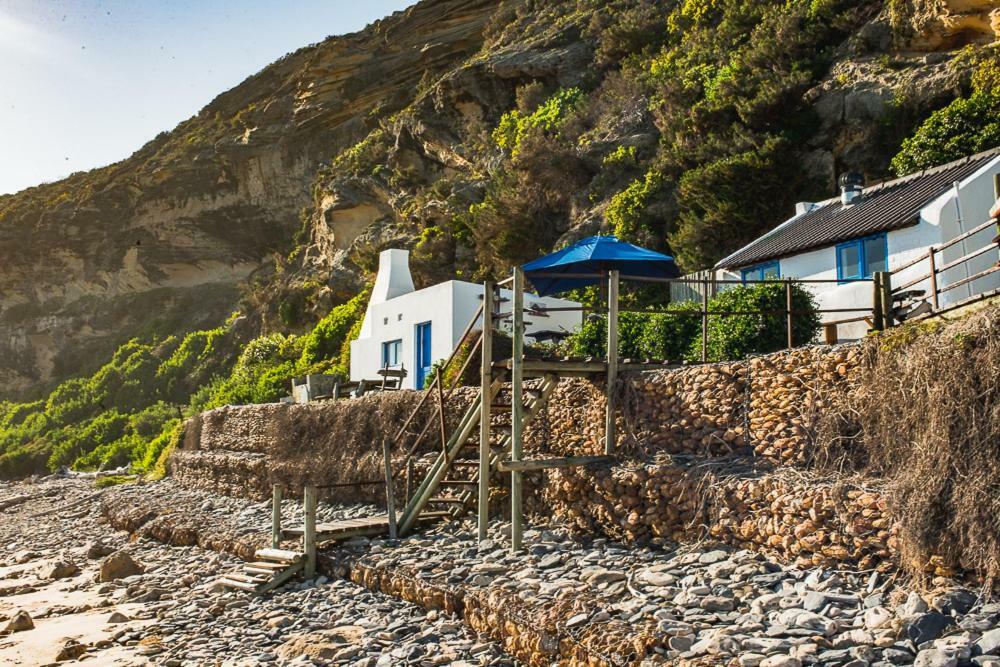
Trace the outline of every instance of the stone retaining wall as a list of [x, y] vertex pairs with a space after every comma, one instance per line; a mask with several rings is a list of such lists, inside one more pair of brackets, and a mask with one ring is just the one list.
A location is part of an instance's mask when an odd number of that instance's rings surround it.
[[563, 519], [579, 531], [605, 534], [625, 542], [687, 541], [710, 538], [738, 547], [766, 552], [803, 567], [853, 565], [861, 568], [888, 567], [897, 555], [895, 533], [882, 495], [876, 490], [783, 472], [758, 473], [739, 459], [706, 461], [697, 459], [627, 467], [592, 469], [581, 468], [552, 471], [544, 488], [545, 501], [553, 516]]
[[[752, 449], [758, 458], [776, 464], [798, 464], [808, 461], [812, 431], [830, 393], [847, 387], [860, 353], [855, 346], [798, 348], [737, 363], [725, 363], [625, 375], [620, 388], [619, 447], [624, 457], [642, 460], [658, 453], [716, 456]], [[370, 395], [360, 399], [302, 405], [274, 404], [223, 407], [205, 413], [188, 422], [182, 446], [172, 461], [172, 473], [184, 484], [205, 486], [227, 494], [265, 496], [272, 482], [299, 488], [307, 481], [318, 485], [380, 477], [381, 438], [392, 435], [421, 398], [418, 392], [402, 391]], [[601, 382], [575, 379], [561, 381], [545, 410], [525, 432], [526, 452], [541, 455], [582, 455], [602, 452], [604, 400]], [[476, 394], [472, 388], [462, 388], [446, 403], [446, 418], [450, 430]], [[423, 409], [418, 422], [434, 415], [436, 402], [432, 400]], [[431, 451], [440, 446], [433, 432], [423, 451]]]

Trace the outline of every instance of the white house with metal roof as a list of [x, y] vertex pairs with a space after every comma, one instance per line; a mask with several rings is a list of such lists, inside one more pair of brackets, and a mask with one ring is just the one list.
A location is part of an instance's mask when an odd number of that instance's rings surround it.
[[[1000, 195], [1000, 147], [980, 154], [869, 187], [863, 187], [860, 175], [841, 176], [841, 197], [816, 203], [799, 202], [794, 216], [771, 231], [716, 263], [716, 277], [741, 279], [788, 278], [832, 281], [810, 286], [821, 309], [871, 308], [873, 287], [867, 282], [848, 282], [852, 279], [869, 278], [877, 271], [894, 271], [927, 254], [929, 249], [960, 237], [979, 227], [983, 228], [935, 254], [938, 269], [945, 269], [938, 277], [941, 307], [1000, 287], [1000, 271], [976, 279], [966, 280], [998, 263], [996, 246], [966, 261], [957, 261], [993, 242], [997, 228], [987, 225], [990, 208]], [[928, 272], [928, 262], [919, 262], [893, 276], [893, 285], [901, 285]], [[840, 338], [863, 337], [869, 326], [861, 322], [840, 326]], [[851, 318], [851, 313], [824, 313], [824, 323]], [[928, 280], [913, 285], [913, 289], [929, 289]], [[965, 280], [954, 289], [942, 289]]]
[[[422, 388], [435, 363], [447, 358], [458, 343], [482, 301], [483, 285], [453, 279], [416, 291], [409, 268], [409, 251], [389, 248], [380, 254], [378, 273], [358, 338], [351, 342], [350, 374], [353, 381], [378, 379], [380, 369], [406, 370], [401, 388]], [[578, 308], [580, 304], [569, 300], [525, 294], [526, 315], [525, 337], [529, 342], [557, 339], [580, 327], [582, 321], [581, 310], [544, 312], [544, 308]], [[509, 290], [500, 290], [499, 315], [510, 314], [510, 294]], [[500, 330], [510, 329], [510, 317], [501, 321]], [[481, 316], [474, 328], [482, 328]]]

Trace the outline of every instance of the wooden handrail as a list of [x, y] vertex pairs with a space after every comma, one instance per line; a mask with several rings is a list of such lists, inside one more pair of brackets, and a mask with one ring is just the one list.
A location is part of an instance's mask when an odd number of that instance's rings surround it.
[[994, 243], [990, 243], [983, 247], [937, 268], [935, 273], [939, 274], [957, 266], [973, 258], [985, 253], [998, 247], [1000, 244]]
[[1000, 265], [994, 265], [988, 269], [972, 275], [968, 277], [945, 286], [938, 289], [939, 293], [945, 292], [973, 281], [1000, 270]]
[[[424, 394], [421, 399], [400, 428], [393, 439], [393, 442], [398, 442], [400, 438], [404, 435], [406, 430], [423, 405], [434, 390], [434, 384], [440, 380], [442, 373], [439, 369], [431, 386], [425, 389]], [[441, 368], [442, 370], [448, 366], [452, 361], [468, 335], [473, 329], [481, 314], [483, 309], [482, 304], [480, 304], [476, 312], [466, 327], [457, 344]]]
[[[937, 253], [978, 233], [988, 228], [992, 225], [998, 224], [997, 220], [991, 219], [960, 235], [938, 246], [931, 246], [929, 250], [933, 253]], [[892, 270], [891, 273], [894, 275], [907, 269], [927, 259], [927, 255], [923, 254], [910, 261]], [[930, 276], [925, 275], [922, 279], [926, 279]]]

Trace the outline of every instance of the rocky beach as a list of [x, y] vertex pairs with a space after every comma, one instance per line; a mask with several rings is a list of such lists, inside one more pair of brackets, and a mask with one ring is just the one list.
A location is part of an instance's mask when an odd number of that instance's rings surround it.
[[[1000, 606], [977, 590], [940, 577], [917, 589], [891, 572], [791, 567], [754, 552], [706, 543], [634, 547], [603, 539], [580, 539], [555, 526], [535, 525], [526, 533], [526, 552], [513, 556], [507, 547], [507, 526], [499, 522], [485, 543], [477, 544], [472, 521], [451, 522], [394, 543], [381, 539], [357, 538], [321, 549], [319, 577], [292, 582], [265, 596], [223, 590], [215, 579], [241, 564], [228, 545], [264, 540], [269, 526], [270, 504], [186, 489], [169, 480], [96, 489], [92, 480], [50, 478], [0, 486], [2, 558], [0, 567], [0, 665], [36, 665], [83, 661], [93, 664], [226, 665], [291, 664], [377, 665], [656, 664], [792, 667], [799, 665], [1000, 666]], [[325, 520], [362, 516], [378, 511], [369, 505], [321, 505], [318, 513]], [[143, 512], [149, 519], [130, 533], [112, 525]], [[284, 509], [288, 521], [295, 521], [298, 501], [288, 500]], [[160, 516], [159, 540], [141, 526], [154, 525]], [[169, 505], [170, 515], [154, 509]]]

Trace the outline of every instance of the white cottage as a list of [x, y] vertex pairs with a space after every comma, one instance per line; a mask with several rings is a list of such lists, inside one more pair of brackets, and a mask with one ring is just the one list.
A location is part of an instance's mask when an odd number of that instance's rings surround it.
[[[864, 187], [860, 175], [846, 174], [841, 179], [842, 197], [815, 203], [798, 203], [794, 217], [715, 264], [716, 275], [721, 278], [758, 279], [784, 277], [833, 281], [827, 284], [811, 286], [821, 309], [871, 307], [872, 289], [870, 283], [850, 283], [849, 279], [870, 278], [877, 271], [893, 271], [928, 252], [928, 248], [957, 238], [987, 221], [990, 208], [1000, 195], [1000, 148], [870, 187]], [[935, 255], [939, 268], [991, 243], [997, 229], [990, 226]], [[939, 288], [981, 272], [998, 262], [996, 249], [945, 270], [938, 278]], [[1000, 271], [942, 293], [942, 307], [974, 295], [1000, 288]], [[893, 284], [902, 284], [929, 271], [927, 262], [921, 262], [893, 277]], [[840, 337], [853, 338], [863, 336], [868, 325], [858, 323], [841, 327]], [[823, 316], [825, 322], [850, 318], [850, 313], [830, 313]], [[913, 287], [927, 290], [926, 281]]]
[[[446, 359], [458, 343], [467, 325], [480, 306], [484, 287], [480, 284], [452, 280], [415, 291], [409, 267], [409, 254], [407, 250], [392, 249], [381, 252], [379, 259], [379, 270], [358, 338], [351, 343], [351, 380], [378, 379], [378, 371], [384, 367], [407, 370], [402, 388], [422, 388], [435, 362]], [[568, 333], [580, 327], [583, 314], [579, 311], [545, 313], [540, 311], [526, 315], [526, 339], [531, 340]], [[577, 302], [548, 297], [542, 298], [526, 293], [524, 303], [526, 309], [542, 307], [579, 307]], [[510, 290], [501, 290], [500, 314], [510, 312]], [[477, 328], [483, 326], [480, 318]]]

